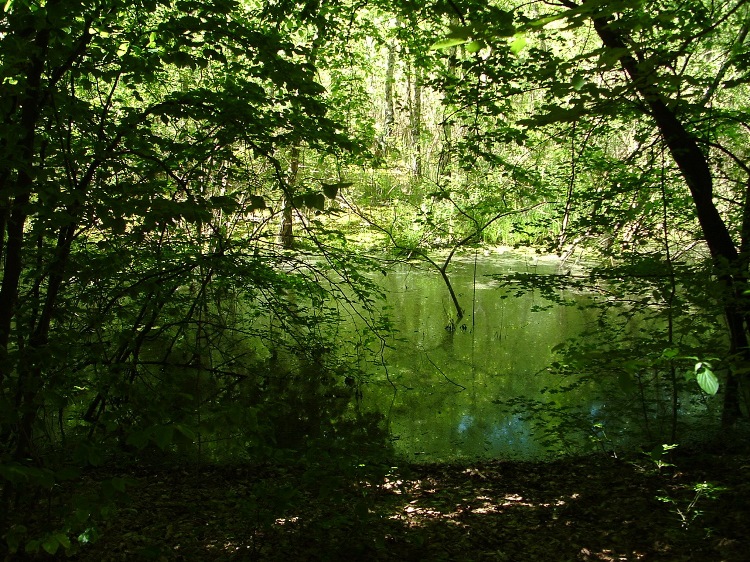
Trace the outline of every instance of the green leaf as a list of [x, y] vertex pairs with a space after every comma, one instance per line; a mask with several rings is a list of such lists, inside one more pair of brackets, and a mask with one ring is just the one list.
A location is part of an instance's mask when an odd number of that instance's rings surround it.
[[581, 88], [585, 85], [585, 80], [583, 76], [579, 74], [578, 74], [574, 76], [574, 77], [571, 84], [573, 89], [580, 92]]
[[48, 554], [53, 555], [56, 553], [60, 545], [56, 537], [54, 536], [47, 536], [42, 542], [41, 546]]
[[525, 47], [527, 43], [526, 39], [524, 34], [516, 34], [513, 41], [510, 44], [510, 49], [512, 53], [518, 55]]
[[321, 183], [323, 191], [325, 196], [331, 199], [335, 199], [339, 190], [353, 185], [353, 182], [340, 182], [333, 184]]
[[174, 427], [170, 425], [168, 426], [163, 426], [155, 428], [153, 433], [152, 440], [163, 452], [167, 447], [172, 444], [173, 438]]
[[324, 195], [330, 199], [334, 199], [337, 195], [338, 191], [338, 184], [330, 184], [322, 183], [322, 187]]
[[702, 370], [698, 372], [696, 378], [699, 385], [708, 395], [715, 395], [719, 388], [719, 383], [718, 379], [710, 369], [704, 365]]
[[325, 209], [325, 198], [323, 194], [319, 193], [315, 193], [310, 195], [307, 202], [308, 206], [321, 211]]
[[632, 378], [628, 372], [623, 371], [618, 373], [618, 384], [622, 390], [626, 393], [630, 394], [636, 390], [636, 386]]
[[462, 26], [450, 25], [451, 32], [445, 38], [469, 40], [472, 35], [472, 30], [470, 27]]
[[53, 534], [54, 537], [63, 548], [68, 549], [70, 549], [71, 545], [70, 541], [68, 537], [65, 533], [59, 532]]
[[468, 39], [454, 38], [448, 37], [437, 41], [430, 46], [428, 50], [440, 50], [449, 48], [464, 44], [468, 42]]
[[472, 41], [466, 44], [465, 48], [467, 52], [472, 53], [476, 53], [486, 46], [486, 42], [480, 40], [478, 41]]
[[34, 554], [39, 552], [40, 544], [41, 546], [41, 541], [37, 539], [33, 539], [28, 541], [27, 541], [25, 545], [25, 549], [26, 553]]
[[126, 489], [126, 482], [123, 478], [119, 477], [112, 477], [111, 482], [113, 489], [121, 493], [124, 493]]
[[139, 430], [129, 433], [126, 439], [127, 444], [135, 447], [139, 450], [143, 449], [147, 445], [151, 432], [151, 428], [144, 430]]
[[568, 12], [562, 12], [562, 13], [550, 15], [530, 22], [526, 25], [531, 28], [540, 28], [545, 26], [550, 23], [564, 18], [568, 16]]
[[98, 531], [95, 527], [91, 527], [84, 530], [77, 538], [78, 542], [82, 544], [94, 543], [99, 539], [99, 535]]
[[262, 196], [256, 195], [249, 195], [250, 203], [250, 210], [262, 210], [267, 208], [265, 200]]
[[196, 435], [192, 429], [182, 424], [174, 424], [174, 428], [176, 432], [174, 436], [175, 442], [191, 444], [196, 440]]

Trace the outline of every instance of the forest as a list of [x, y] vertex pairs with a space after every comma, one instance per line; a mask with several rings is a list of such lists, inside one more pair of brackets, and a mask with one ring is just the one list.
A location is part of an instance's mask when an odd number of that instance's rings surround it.
[[750, 1], [695, 0], [6, 0], [0, 16], [0, 555], [7, 560], [744, 560], [750, 548], [750, 447]]

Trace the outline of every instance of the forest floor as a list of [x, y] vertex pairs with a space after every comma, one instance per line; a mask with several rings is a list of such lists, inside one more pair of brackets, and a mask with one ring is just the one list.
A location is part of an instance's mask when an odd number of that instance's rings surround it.
[[674, 452], [670, 460], [673, 465], [659, 468], [645, 455], [626, 460], [597, 456], [562, 459], [544, 463], [502, 461], [384, 467], [380, 475], [363, 478], [350, 469], [337, 470], [334, 464], [288, 468], [268, 466], [143, 465], [126, 471], [101, 468], [89, 475], [91, 487], [100, 479], [127, 476], [133, 483], [127, 489], [128, 501], [100, 528], [101, 539], [70, 557], [82, 561], [156, 560], [161, 561], [300, 560], [497, 561], [610, 561], [615, 560], [750, 561], [750, 453]]

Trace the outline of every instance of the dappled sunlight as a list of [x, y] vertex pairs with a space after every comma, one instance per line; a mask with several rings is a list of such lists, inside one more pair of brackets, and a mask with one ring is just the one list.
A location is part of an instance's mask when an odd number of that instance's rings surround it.
[[[653, 517], [659, 510], [653, 498], [646, 496], [637, 501], [632, 498], [620, 500], [629, 506], [624, 509], [615, 496], [608, 497], [595, 488], [608, 478], [607, 470], [594, 474], [559, 472], [554, 465], [528, 464], [513, 470], [509, 464], [489, 463], [454, 471], [449, 466], [430, 471], [426, 477], [409, 480], [386, 481], [381, 488], [402, 499], [394, 507], [389, 519], [402, 525], [407, 533], [425, 533], [441, 535], [455, 529], [461, 533], [454, 540], [463, 541], [460, 537], [481, 535], [483, 543], [499, 545], [494, 554], [501, 561], [517, 550], [537, 549], [536, 540], [528, 537], [552, 535], [550, 548], [566, 543], [563, 558], [596, 561], [640, 560], [646, 558], [646, 541], [635, 532], [638, 518]], [[643, 471], [634, 466], [629, 477], [643, 478]], [[652, 504], [653, 511], [646, 516], [639, 508], [645, 504]], [[651, 549], [661, 548], [659, 539], [655, 539]], [[632, 506], [636, 511], [626, 511]]]
[[[743, 533], [749, 502], [747, 485], [739, 480], [748, 459], [717, 459], [711, 466], [691, 468], [687, 460], [672, 459], [682, 470], [657, 469], [645, 463], [590, 456], [544, 463], [483, 462], [444, 464], [387, 466], [365, 478], [358, 470], [349, 478], [342, 478], [342, 464], [323, 467], [203, 467], [190, 471], [145, 471], [134, 486], [130, 506], [123, 510], [101, 541], [92, 545], [79, 560], [94, 561], [127, 559], [204, 560], [305, 560], [322, 558], [333, 560], [486, 560], [514, 562], [518, 560], [578, 560], [586, 562], [612, 562], [653, 559], [674, 560], [742, 560], [748, 537]], [[723, 503], [701, 495], [695, 512], [695, 481], [704, 482], [703, 472], [731, 477], [736, 496]], [[690, 531], [684, 528], [679, 512], [692, 516]]]

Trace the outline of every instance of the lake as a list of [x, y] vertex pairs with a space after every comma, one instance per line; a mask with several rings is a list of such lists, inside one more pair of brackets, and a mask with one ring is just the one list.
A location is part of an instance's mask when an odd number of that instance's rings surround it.
[[[380, 356], [370, 368], [359, 407], [380, 412], [385, 418], [396, 452], [412, 460], [439, 461], [470, 457], [532, 459], [588, 448], [611, 449], [633, 443], [636, 423], [619, 409], [616, 421], [606, 412], [618, 410], [606, 401], [619, 392], [611, 376], [568, 392], [558, 391], [567, 381], [546, 369], [555, 358], [553, 348], [595, 325], [598, 313], [585, 307], [554, 305], [534, 291], [519, 296], [489, 276], [519, 272], [553, 275], [584, 273], [584, 266], [568, 263], [561, 265], [555, 256], [521, 255], [508, 251], [489, 254], [467, 254], [455, 257], [447, 271], [466, 316], [456, 324], [456, 313], [441, 275], [427, 264], [397, 265], [379, 280], [386, 294], [385, 304], [397, 330]], [[680, 411], [696, 415], [707, 410], [706, 404], [686, 399]], [[569, 292], [562, 294], [573, 304], [586, 304], [592, 296]], [[620, 398], [630, 400], [634, 397], [620, 392]]]

